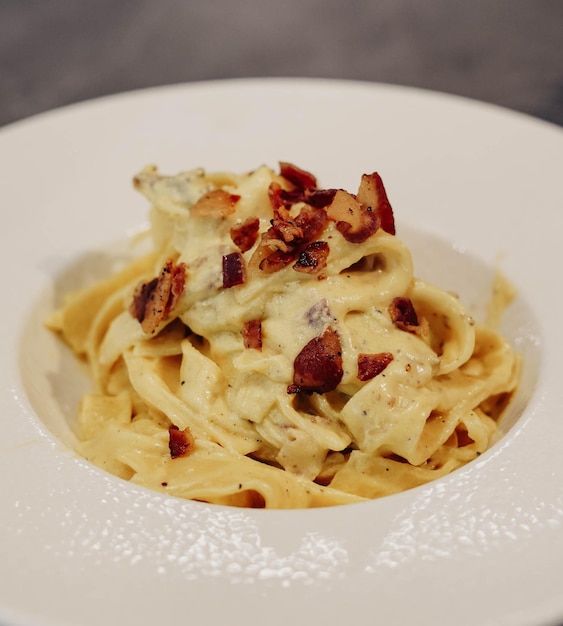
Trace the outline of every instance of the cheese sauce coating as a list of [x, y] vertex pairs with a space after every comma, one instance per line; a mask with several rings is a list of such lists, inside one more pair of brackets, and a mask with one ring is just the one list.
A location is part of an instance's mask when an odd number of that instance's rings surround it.
[[276, 508], [300, 508], [352, 503], [403, 491], [447, 474], [483, 453], [499, 435], [497, 420], [518, 383], [519, 357], [495, 328], [475, 323], [456, 296], [414, 276], [412, 255], [395, 233], [393, 214], [383, 183], [377, 174], [363, 175], [357, 193], [319, 188], [314, 175], [288, 163], [281, 163], [279, 173], [265, 166], [245, 174], [207, 173], [202, 168], [166, 177], [150, 166], [134, 177], [134, 185], [150, 202], [152, 252], [98, 283], [70, 296], [48, 322], [90, 366], [96, 389], [84, 397], [79, 410], [79, 452], [95, 464], [123, 478], [175, 496], [225, 505]]

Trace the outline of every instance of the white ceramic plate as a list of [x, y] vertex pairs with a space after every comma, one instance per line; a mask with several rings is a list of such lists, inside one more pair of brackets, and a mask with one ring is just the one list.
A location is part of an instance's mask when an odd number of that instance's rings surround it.
[[[0, 624], [229, 624], [251, 625], [376, 623], [540, 625], [563, 621], [563, 341], [562, 330], [563, 132], [560, 128], [480, 103], [405, 88], [330, 81], [294, 80], [254, 80], [197, 84], [150, 90], [78, 105], [18, 123], [0, 131], [2, 291], [0, 373]], [[40, 323], [62, 291], [96, 275], [108, 260], [107, 250], [146, 220], [147, 206], [131, 189], [130, 178], [144, 165], [155, 162], [167, 173], [196, 166], [241, 171], [280, 160], [292, 161], [318, 175], [322, 185], [356, 189], [362, 173], [377, 170], [382, 174], [399, 222], [399, 233], [413, 246], [417, 273], [458, 291], [477, 316], [487, 296], [493, 268], [498, 264], [520, 292], [509, 312], [504, 329], [524, 356], [525, 367], [521, 390], [504, 423], [508, 434], [478, 461], [428, 486], [366, 504], [318, 510], [281, 512], [230, 509], [168, 498], [108, 476], [72, 453], [69, 425], [84, 381], [74, 362]]]

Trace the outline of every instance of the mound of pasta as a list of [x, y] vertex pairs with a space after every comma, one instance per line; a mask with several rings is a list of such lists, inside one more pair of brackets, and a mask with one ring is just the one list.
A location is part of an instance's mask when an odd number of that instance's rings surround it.
[[207, 173], [202, 168], [166, 177], [150, 166], [134, 177], [134, 185], [150, 202], [151, 253], [136, 258], [107, 279], [70, 295], [48, 322], [89, 365], [96, 388], [82, 399], [78, 419], [79, 453], [118, 477], [182, 498], [233, 506], [280, 508], [313, 507], [351, 503], [399, 492], [448, 474], [485, 451], [498, 435], [498, 418], [518, 383], [518, 356], [495, 328], [475, 323], [456, 296], [414, 276], [410, 252], [395, 234], [394, 215], [379, 174], [362, 175], [357, 193], [319, 187], [314, 175], [290, 163], [280, 163], [279, 172], [264, 166], [245, 174]]

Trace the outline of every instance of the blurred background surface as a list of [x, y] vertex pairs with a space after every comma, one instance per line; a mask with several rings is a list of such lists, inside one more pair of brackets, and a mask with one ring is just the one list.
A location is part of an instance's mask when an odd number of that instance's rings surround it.
[[563, 0], [282, 0], [0, 0], [0, 126], [53, 108], [99, 96], [151, 86], [211, 79], [265, 76], [297, 76], [353, 79], [416, 86], [470, 97], [518, 110], [563, 126]]

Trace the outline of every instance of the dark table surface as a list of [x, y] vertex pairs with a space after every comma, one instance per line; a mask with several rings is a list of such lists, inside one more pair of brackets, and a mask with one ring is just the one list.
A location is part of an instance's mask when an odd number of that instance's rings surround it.
[[264, 76], [295, 76], [341, 78], [410, 85], [467, 96], [514, 109], [563, 125], [563, 0], [341, 0], [148, 0], [0, 0], [0, 126], [59, 106], [103, 95], [156, 85], [212, 79]]

